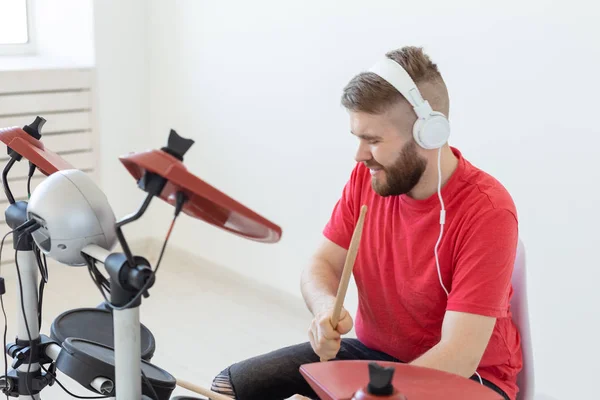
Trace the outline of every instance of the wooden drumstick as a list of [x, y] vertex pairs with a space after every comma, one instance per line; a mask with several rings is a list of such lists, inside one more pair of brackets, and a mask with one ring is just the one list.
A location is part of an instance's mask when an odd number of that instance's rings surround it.
[[334, 310], [331, 321], [335, 330], [338, 324], [341, 312], [352, 272], [357, 255], [362, 235], [365, 217], [367, 210], [367, 206], [363, 205], [351, 240], [338, 290], [335, 303]]
[[[336, 329], [339, 321], [341, 312], [352, 272], [357, 255], [362, 235], [365, 217], [367, 210], [367, 206], [363, 205], [355, 228], [351, 240], [345, 262], [337, 294], [331, 321], [333, 328]], [[322, 359], [321, 359], [321, 361], [327, 361]]]
[[191, 383], [177, 378], [177, 385], [183, 388], [196, 393], [207, 397], [213, 400], [232, 400], [230, 397], [214, 392], [210, 390]]

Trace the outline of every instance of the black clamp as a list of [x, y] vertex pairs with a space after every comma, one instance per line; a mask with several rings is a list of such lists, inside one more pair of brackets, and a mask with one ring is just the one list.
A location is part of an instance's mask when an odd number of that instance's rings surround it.
[[[38, 393], [47, 386], [51, 386], [55, 383], [56, 370], [56, 366], [53, 359], [46, 355], [46, 348], [51, 345], [55, 344], [60, 346], [61, 344], [44, 335], [40, 335], [40, 337], [30, 342], [17, 339], [16, 343], [7, 344], [6, 350], [7, 354], [13, 358], [12, 369], [7, 376], [0, 377], [0, 390], [7, 395], [17, 397], [24, 394], [34, 394]], [[37, 363], [41, 365], [50, 364], [46, 372], [42, 372], [41, 369], [29, 372], [16, 370], [23, 364], [29, 362], [30, 358], [32, 363]]]
[[17, 339], [16, 343], [9, 343], [6, 348], [7, 354], [11, 356], [14, 360], [12, 366], [15, 369], [31, 358], [32, 362], [36, 363], [45, 364], [55, 361], [46, 355], [46, 348], [50, 345], [55, 344], [60, 346], [60, 343], [57, 342], [45, 335], [40, 335], [39, 338], [35, 339], [31, 342]]

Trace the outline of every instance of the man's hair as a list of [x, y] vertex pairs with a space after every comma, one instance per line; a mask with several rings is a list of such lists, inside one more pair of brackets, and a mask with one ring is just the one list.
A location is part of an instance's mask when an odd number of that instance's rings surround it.
[[[404, 98], [391, 84], [372, 72], [362, 72], [354, 77], [345, 87], [341, 99], [342, 104], [347, 110], [364, 112], [372, 114], [380, 114], [384, 112], [392, 105]], [[385, 56], [400, 64], [407, 72], [419, 88], [423, 82], [433, 83], [438, 89], [434, 99], [428, 99], [433, 109], [447, 114], [448, 98], [446, 87], [438, 68], [424, 52], [421, 47], [406, 46], [402, 48], [388, 52]]]

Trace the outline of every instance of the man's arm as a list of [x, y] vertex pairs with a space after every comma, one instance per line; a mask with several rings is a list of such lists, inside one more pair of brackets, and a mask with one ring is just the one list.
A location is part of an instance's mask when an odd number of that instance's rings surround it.
[[445, 371], [469, 378], [474, 374], [487, 346], [495, 326], [496, 318], [463, 312], [447, 311], [445, 315], [442, 327], [442, 336], [440, 342], [420, 357], [414, 360], [411, 364]]
[[313, 315], [326, 310], [333, 308], [347, 252], [347, 250], [325, 238], [323, 242], [313, 257], [310, 264], [303, 271], [301, 277], [301, 292], [307, 306]]
[[504, 318], [508, 316], [511, 281], [518, 240], [518, 223], [515, 215], [510, 209], [496, 208], [486, 212], [473, 221], [457, 241], [458, 250], [446, 312], [442, 326], [441, 339], [434, 347], [412, 362], [412, 364], [446, 371], [470, 378], [474, 374], [487, 347], [493, 332], [497, 318]]

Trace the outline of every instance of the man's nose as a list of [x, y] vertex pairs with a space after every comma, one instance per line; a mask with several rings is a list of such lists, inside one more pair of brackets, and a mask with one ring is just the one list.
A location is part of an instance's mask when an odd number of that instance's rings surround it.
[[358, 162], [365, 162], [371, 159], [372, 157], [371, 153], [366, 144], [360, 143], [358, 147], [357, 151], [355, 155], [355, 160]]

